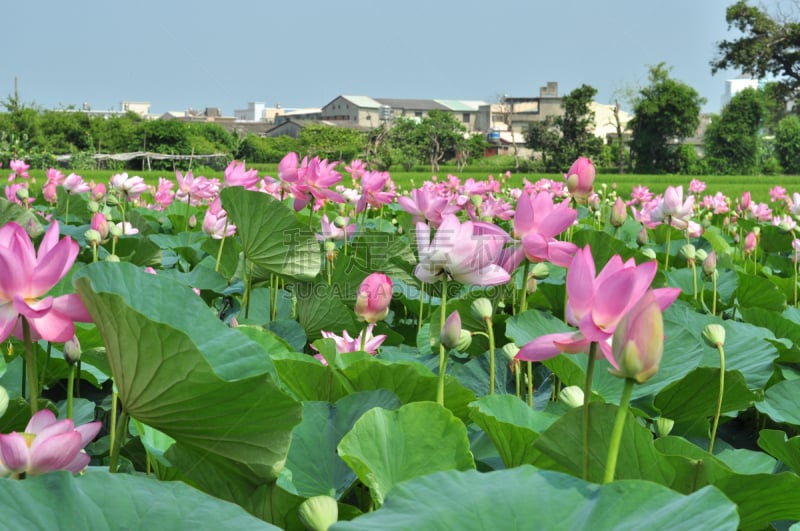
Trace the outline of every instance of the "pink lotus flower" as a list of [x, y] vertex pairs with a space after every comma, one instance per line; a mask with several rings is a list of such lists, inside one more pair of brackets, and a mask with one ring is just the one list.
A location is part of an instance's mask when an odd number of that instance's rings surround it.
[[210, 203], [203, 220], [202, 230], [215, 239], [221, 239], [227, 236], [234, 236], [236, 229], [235, 225], [228, 223], [227, 217], [227, 213], [221, 206], [221, 201], [218, 196], [215, 200]]
[[540, 192], [534, 195], [524, 194], [518, 199], [514, 220], [514, 233], [516, 237], [521, 239], [527, 258], [534, 262], [549, 261], [556, 265], [564, 267], [568, 266], [577, 247], [570, 242], [557, 241], [554, 237], [567, 229], [577, 219], [577, 211], [569, 207], [568, 202], [562, 202], [555, 206], [553, 196], [548, 192]]
[[[337, 353], [342, 354], [362, 351], [362, 340], [364, 344], [364, 351], [372, 356], [376, 355], [378, 349], [386, 338], [386, 335], [373, 336], [372, 332], [375, 325], [371, 323], [355, 338], [350, 337], [346, 329], [343, 331], [341, 337], [331, 332], [324, 331], [320, 331], [323, 338], [332, 339], [334, 340]], [[317, 354], [318, 359], [323, 358]], [[312, 349], [317, 349], [311, 344]]]
[[[326, 213], [321, 218], [321, 234], [317, 234], [317, 239], [321, 241], [328, 240], [343, 240], [345, 236], [349, 239], [355, 232], [356, 228], [356, 224], [350, 224], [348, 217], [338, 217], [332, 221], [330, 221]], [[337, 226], [341, 222], [342, 227]]]
[[412, 190], [410, 197], [402, 196], [398, 198], [398, 203], [402, 209], [413, 216], [413, 222], [418, 223], [428, 221], [436, 228], [442, 223], [443, 217], [454, 213], [460, 210], [458, 206], [449, 204], [448, 198], [439, 195], [434, 186], [430, 183], [426, 183], [422, 188]]
[[55, 221], [45, 233], [37, 253], [29, 236], [21, 226], [14, 222], [9, 222], [0, 229], [0, 300], [0, 342], [12, 334], [19, 339], [24, 339], [20, 316], [28, 320], [32, 340], [44, 339], [53, 342], [65, 342], [75, 334], [74, 321], [90, 322], [91, 318], [77, 294], [70, 294], [54, 297], [45, 295], [70, 271], [79, 251], [79, 245], [68, 237], [59, 240], [59, 225]]
[[595, 168], [590, 159], [583, 157], [579, 157], [572, 165], [565, 175], [566, 184], [569, 191], [577, 201], [582, 203], [586, 201], [592, 192], [595, 175]]
[[684, 202], [683, 195], [683, 186], [676, 187], [668, 186], [664, 193], [663, 197], [656, 208], [651, 213], [651, 220], [658, 222], [666, 221], [679, 230], [685, 229], [688, 223], [688, 219], [693, 211], [695, 196], [689, 195]]
[[367, 168], [363, 161], [356, 159], [351, 162], [350, 165], [345, 166], [346, 171], [350, 173], [353, 181], [358, 181], [365, 172], [367, 172]]
[[78, 194], [88, 192], [90, 191], [90, 186], [85, 182], [81, 176], [74, 173], [72, 173], [64, 179], [62, 185], [65, 191], [69, 194]]
[[90, 462], [90, 457], [83, 451], [84, 447], [96, 437], [102, 425], [99, 421], [89, 423], [75, 427], [72, 420], [57, 420], [52, 411], [44, 409], [32, 416], [23, 433], [0, 434], [0, 470], [5, 474], [11, 473], [17, 475], [25, 472], [27, 476], [33, 476], [56, 470], [68, 470], [75, 473], [81, 472]]
[[9, 163], [9, 167], [12, 171], [12, 173], [9, 177], [9, 181], [13, 180], [18, 176], [25, 179], [29, 178], [28, 169], [29, 171], [30, 166], [23, 161], [25, 160], [16, 159], [12, 159]]
[[54, 168], [49, 168], [46, 173], [47, 180], [42, 190], [44, 199], [50, 203], [54, 203], [57, 198], [57, 187], [63, 184], [65, 177], [62, 172]]
[[631, 378], [642, 384], [656, 374], [663, 353], [664, 331], [662, 311], [652, 290], [648, 290], [632, 309], [625, 315], [616, 328], [612, 341], [612, 350], [613, 356], [609, 360], [615, 369], [608, 369], [610, 373], [622, 378]]
[[106, 240], [109, 234], [110, 228], [109, 223], [105, 216], [102, 212], [96, 212], [92, 217], [90, 226], [92, 230], [96, 230], [100, 235], [102, 240]]
[[485, 286], [502, 284], [510, 281], [510, 274], [497, 264], [508, 236], [499, 227], [485, 223], [468, 221], [461, 224], [453, 214], [445, 215], [433, 239], [430, 239], [430, 227], [423, 223], [416, 223], [416, 237], [419, 255], [419, 263], [415, 270], [416, 277], [423, 282], [432, 283], [440, 280], [445, 273], [460, 283]]
[[384, 205], [392, 203], [395, 197], [394, 185], [388, 172], [369, 171], [362, 174], [361, 180], [362, 190], [361, 196], [358, 202], [356, 211], [361, 212], [366, 208], [367, 204], [374, 208], [379, 208]]
[[159, 176], [159, 185], [154, 197], [156, 203], [160, 210], [166, 209], [174, 200], [174, 194], [172, 191], [174, 184], [172, 181]]
[[199, 176], [195, 177], [191, 171], [188, 171], [185, 176], [176, 170], [176, 179], [178, 187], [175, 193], [175, 200], [185, 203], [189, 201], [191, 205], [196, 206], [205, 200], [212, 200], [218, 195], [220, 186], [218, 179], [209, 179], [203, 176]]
[[241, 186], [249, 190], [255, 190], [260, 180], [256, 169], [245, 170], [245, 161], [239, 162], [233, 160], [226, 168], [224, 172], [224, 186], [228, 187], [235, 186]]
[[689, 191], [693, 194], [699, 194], [703, 192], [706, 188], [706, 183], [697, 179], [692, 179], [689, 185]]
[[753, 252], [756, 248], [757, 244], [757, 239], [755, 233], [751, 231], [747, 234], [745, 238], [744, 249], [743, 249], [745, 254], [749, 254]]
[[371, 323], [375, 323], [385, 318], [388, 314], [393, 292], [393, 287], [391, 278], [384, 274], [376, 272], [369, 275], [362, 282], [357, 293], [357, 299], [355, 305], [355, 312], [361, 319]]
[[777, 185], [769, 190], [770, 200], [773, 202], [780, 201], [784, 201], [788, 199], [787, 192], [785, 188], [779, 185]]
[[313, 196], [315, 200], [315, 206], [320, 206], [324, 201], [328, 200], [338, 203], [344, 203], [342, 196], [329, 188], [333, 186], [341, 180], [341, 175], [334, 169], [338, 162], [329, 163], [326, 159], [321, 161], [318, 156], [310, 160], [305, 156], [297, 173], [297, 181], [289, 187], [294, 198], [294, 209], [298, 211], [303, 210]]
[[[611, 348], [608, 343], [619, 323], [638, 302], [648, 289], [657, 271], [657, 263], [653, 261], [638, 265], [631, 259], [623, 263], [619, 255], [613, 256], [599, 274], [595, 276], [595, 266], [589, 245], [577, 251], [568, 269], [566, 283], [568, 300], [566, 310], [568, 324], [578, 327], [578, 331], [545, 335], [533, 340], [522, 347], [516, 358], [527, 361], [540, 361], [554, 357], [561, 352], [578, 353], [587, 351], [591, 342], [597, 342], [603, 354], [613, 365]], [[671, 304], [680, 293], [680, 288], [660, 288], [652, 291], [662, 311]]]
[[148, 188], [142, 177], [138, 176], [129, 177], [127, 173], [113, 175], [110, 180], [111, 187], [117, 191], [121, 196], [123, 198], [132, 201], [136, 201], [142, 193], [146, 192]]

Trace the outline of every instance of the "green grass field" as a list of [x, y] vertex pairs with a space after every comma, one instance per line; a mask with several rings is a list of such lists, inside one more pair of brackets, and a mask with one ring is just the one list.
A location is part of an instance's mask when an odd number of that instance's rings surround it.
[[[800, 192], [800, 176], [710, 176], [618, 174], [602, 173], [597, 175], [595, 186], [596, 191], [603, 184], [615, 189], [620, 196], [627, 198], [635, 185], [646, 185], [653, 193], [661, 193], [669, 186], [683, 185], [685, 192], [692, 178], [696, 178], [708, 184], [704, 194], [713, 194], [719, 191], [730, 197], [739, 197], [744, 191], [750, 191], [754, 201], [769, 202], [769, 190], [777, 185], [783, 186], [789, 193]], [[506, 171], [490, 167], [469, 167], [459, 173], [455, 166], [443, 166], [437, 175], [442, 180], [449, 174], [457, 175], [463, 180], [470, 178], [483, 181], [491, 174], [498, 178]], [[401, 190], [407, 190], [420, 184], [432, 176], [430, 169], [416, 168], [415, 171], [390, 171], [393, 180]], [[512, 173], [507, 185], [515, 187], [523, 185], [524, 179], [535, 181], [545, 177], [553, 179], [563, 179], [563, 175], [539, 173]], [[166, 170], [160, 171], [138, 171], [128, 170], [129, 175], [141, 175], [148, 183], [157, 184], [159, 176], [175, 180], [175, 172]], [[87, 181], [91, 180], [108, 183], [110, 177], [119, 171], [105, 170], [87, 170], [77, 172]], [[258, 168], [260, 175], [277, 176], [277, 165], [258, 164], [253, 166]], [[194, 174], [223, 179], [223, 172], [204, 168], [196, 168]], [[45, 171], [36, 170], [30, 172], [40, 186], [46, 180]], [[349, 179], [341, 166], [344, 178], [342, 182], [347, 183]]]

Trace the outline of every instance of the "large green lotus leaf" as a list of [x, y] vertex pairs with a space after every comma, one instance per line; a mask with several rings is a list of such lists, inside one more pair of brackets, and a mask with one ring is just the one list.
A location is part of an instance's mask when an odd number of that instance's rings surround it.
[[0, 200], [0, 227], [11, 221], [18, 223], [21, 226], [26, 229], [30, 236], [34, 238], [42, 234], [44, 230], [39, 220], [32, 210], [29, 210], [20, 205], [7, 200], [3, 196]]
[[798, 397], [800, 397], [800, 379], [796, 380], [786, 380], [778, 383], [766, 390], [764, 401], [756, 404], [756, 408], [762, 413], [767, 415], [774, 421], [780, 423], [788, 423], [796, 426], [800, 426], [800, 408], [798, 408]]
[[[636, 421], [630, 412], [625, 421], [616, 470], [615, 478], [624, 479], [645, 479], [666, 485], [672, 481], [674, 473], [667, 463], [663, 460], [654, 447], [652, 433]], [[581, 476], [583, 472], [583, 406], [569, 411], [549, 427], [534, 443], [535, 447], [574, 475]], [[590, 410], [589, 441], [590, 447], [589, 480], [599, 482], [603, 480], [611, 433], [618, 410], [618, 406], [593, 402], [589, 404]]]
[[19, 481], [0, 481], [0, 490], [4, 503], [2, 528], [11, 529], [161, 529], [180, 530], [217, 529], [279, 529], [249, 514], [242, 508], [207, 495], [181, 482], [163, 482], [141, 475], [111, 474], [104, 470], [89, 469], [83, 476], [75, 477], [70, 473], [60, 471]]
[[800, 473], [800, 436], [795, 436], [787, 440], [785, 431], [766, 429], [759, 432], [758, 446], [771, 455], [789, 467], [796, 473]]
[[572, 241], [581, 248], [590, 245], [592, 256], [596, 265], [597, 271], [600, 271], [610, 259], [613, 255], [619, 255], [624, 261], [632, 257], [636, 254], [636, 250], [627, 246], [624, 242], [610, 234], [595, 230], [583, 230], [575, 232]]
[[469, 449], [469, 441], [465, 425], [448, 410], [433, 402], [420, 402], [405, 405], [394, 412], [377, 407], [365, 413], [355, 423], [351, 431], [344, 436], [338, 446], [339, 455], [356, 473], [361, 481], [370, 488], [373, 499], [378, 506], [382, 505], [386, 495], [394, 485], [405, 480], [444, 470], [460, 470], [475, 469], [474, 459]]
[[726, 255], [732, 253], [733, 249], [730, 245], [730, 238], [726, 235], [716, 226], [711, 226], [704, 229], [703, 234], [703, 238], [710, 244], [717, 255]]
[[[481, 355], [470, 360], [466, 363], [453, 363], [450, 372], [455, 378], [479, 397], [489, 394], [490, 368], [490, 360], [488, 350]], [[500, 348], [495, 350], [495, 394], [515, 393], [515, 385], [508, 361]]]
[[356, 337], [362, 328], [366, 328], [366, 323], [356, 324], [355, 315], [352, 307], [348, 307], [342, 302], [340, 293], [326, 283], [320, 281], [316, 282], [300, 283], [295, 285], [295, 295], [297, 299], [297, 312], [298, 320], [305, 331], [309, 342], [313, 341], [322, 337], [320, 331], [324, 330], [341, 336], [344, 329], [349, 331], [352, 337]]
[[740, 310], [744, 321], [752, 325], [765, 328], [771, 331], [776, 337], [782, 340], [790, 340], [792, 345], [788, 348], [780, 345], [775, 345], [780, 352], [780, 361], [795, 363], [800, 362], [800, 323], [792, 319], [790, 311], [786, 311], [782, 314], [780, 314], [759, 308], [744, 308]]
[[282, 392], [270, 376], [270, 359], [258, 344], [236, 330], [225, 326], [189, 288], [169, 279], [151, 275], [127, 263], [97, 263], [85, 268], [76, 280], [77, 289], [103, 338], [120, 400], [126, 411], [138, 420], [201, 452], [223, 457], [250, 469], [254, 476], [267, 479], [276, 477], [286, 458], [293, 426], [300, 422], [301, 404]]
[[739, 283], [736, 293], [736, 297], [740, 306], [744, 308], [757, 307], [773, 311], [780, 313], [786, 306], [786, 299], [776, 285], [765, 278], [740, 272], [739, 275]]
[[327, 402], [303, 402], [303, 420], [292, 432], [292, 443], [285, 467], [277, 483], [289, 492], [305, 497], [320, 495], [328, 495], [339, 499], [356, 479], [356, 475], [337, 454], [337, 447], [343, 436], [350, 431], [357, 420], [367, 411], [375, 407], [391, 410], [399, 408], [401, 404], [395, 395], [389, 391], [381, 389], [373, 391], [354, 393], [339, 400], [334, 404]]
[[[713, 416], [716, 411], [719, 392], [720, 370], [706, 367], [701, 367], [695, 369], [679, 381], [671, 384], [662, 390], [656, 395], [654, 404], [660, 411], [662, 416], [680, 422]], [[749, 408], [759, 397], [750, 391], [741, 372], [737, 371], [726, 371], [724, 392], [722, 406], [722, 413], [728, 413], [735, 412]]]
[[267, 194], [246, 190], [242, 187], [231, 187], [222, 189], [220, 196], [230, 219], [236, 226], [242, 249], [247, 259], [256, 265], [270, 272], [301, 280], [311, 280], [319, 273], [321, 265], [321, 253], [319, 243], [316, 239], [314, 233], [296, 219], [295, 214], [279, 201]]
[[771, 456], [760, 451], [756, 451], [743, 448], [726, 448], [715, 454], [718, 459], [726, 464], [734, 471], [739, 474], [770, 474], [774, 472], [777, 463], [776, 459]]
[[390, 492], [383, 507], [376, 511], [333, 526], [332, 530], [368, 530], [423, 529], [431, 531], [503, 529], [508, 530], [542, 530], [591, 529], [595, 531], [608, 531], [648, 529], [693, 530], [699, 529], [736, 530], [739, 521], [735, 505], [714, 487], [707, 487], [686, 496], [654, 483], [638, 480], [623, 480], [604, 485], [596, 485], [558, 472], [538, 470], [529, 465], [512, 469], [485, 473], [448, 471], [436, 473], [401, 483]]
[[332, 367], [323, 365], [320, 361], [310, 355], [298, 353], [287, 353], [272, 359], [282, 383], [298, 400], [334, 402], [348, 394], [352, 389], [341, 375]]
[[[422, 401], [436, 401], [438, 377], [422, 364], [417, 362], [389, 362], [374, 358], [357, 360], [341, 371], [356, 392], [378, 389], [387, 389], [393, 392], [403, 404]], [[455, 416], [465, 421], [469, 419], [468, 405], [476, 399], [475, 394], [463, 386], [454, 378], [448, 375], [445, 377], [444, 404]]]
[[713, 484], [720, 479], [735, 473], [725, 462], [710, 454], [707, 451], [681, 437], [671, 436], [664, 436], [655, 440], [654, 445], [661, 458], [671, 465], [674, 472], [671, 482], [667, 486], [681, 493], [688, 494], [706, 485]]
[[800, 477], [793, 473], [786, 472], [777, 474], [730, 475], [715, 482], [714, 486], [722, 490], [729, 499], [736, 503], [741, 521], [739, 528], [746, 531], [766, 529], [770, 527], [770, 523], [781, 520], [800, 520]]
[[511, 468], [524, 464], [535, 464], [541, 457], [541, 452], [533, 446], [534, 441], [559, 417], [552, 414], [533, 410], [525, 403], [513, 395], [487, 395], [470, 404], [470, 415], [472, 420], [490, 437], [498, 451], [506, 467]]

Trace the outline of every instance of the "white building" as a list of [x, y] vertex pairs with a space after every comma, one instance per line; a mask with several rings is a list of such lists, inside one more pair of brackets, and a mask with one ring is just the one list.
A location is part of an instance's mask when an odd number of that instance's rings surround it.
[[743, 77], [726, 81], [725, 91], [721, 99], [721, 108], [725, 107], [734, 95], [748, 88], [759, 89], [759, 81], [756, 79]]
[[247, 109], [240, 109], [234, 110], [234, 118], [238, 121], [260, 121], [264, 120], [265, 111], [266, 107], [264, 103], [258, 102], [249, 102]]

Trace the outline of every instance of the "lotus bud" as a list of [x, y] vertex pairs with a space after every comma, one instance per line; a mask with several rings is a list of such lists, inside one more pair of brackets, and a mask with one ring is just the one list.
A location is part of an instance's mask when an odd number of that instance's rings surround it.
[[619, 323], [614, 333], [612, 341], [612, 350], [615, 368], [609, 369], [610, 373], [618, 377], [634, 379], [639, 383], [644, 383], [657, 373], [663, 352], [664, 333], [663, 318], [660, 308], [652, 291], [648, 291]]
[[713, 323], [705, 326], [702, 332], [702, 335], [705, 341], [712, 347], [717, 348], [724, 345], [726, 337], [726, 330], [722, 325]]
[[115, 254], [111, 254], [107, 256], [106, 255], [105, 261], [110, 262], [116, 263], [120, 262], [120, 258], [116, 255]]
[[570, 193], [578, 202], [585, 203], [591, 194], [595, 177], [595, 168], [590, 159], [583, 157], [579, 157], [572, 165], [565, 176], [567, 187]]
[[657, 257], [655, 251], [651, 248], [648, 247], [646, 248], [641, 249], [642, 254], [648, 258], [654, 261]]
[[440, 342], [447, 350], [456, 348], [461, 338], [461, 319], [458, 311], [453, 311], [447, 318], [440, 335]]
[[330, 496], [322, 495], [309, 497], [301, 504], [298, 511], [300, 519], [307, 528], [312, 531], [327, 531], [332, 525], [338, 521], [338, 506], [336, 500]]
[[744, 253], [748, 254], [752, 252], [756, 249], [757, 241], [755, 231], [750, 231], [747, 235], [745, 239], [744, 248]]
[[618, 197], [614, 203], [612, 209], [611, 208], [610, 221], [611, 225], [618, 228], [624, 224], [627, 218], [627, 208], [623, 200]]
[[472, 313], [477, 319], [484, 320], [491, 320], [493, 313], [492, 303], [489, 299], [484, 297], [480, 297], [472, 302], [471, 307]]
[[97, 212], [93, 214], [91, 221], [91, 229], [96, 230], [99, 234], [102, 240], [104, 240], [108, 237], [110, 229], [110, 225], [107, 220], [106, 216], [102, 212]]
[[694, 263], [696, 256], [696, 248], [691, 243], [687, 243], [682, 246], [680, 250], [681, 253], [687, 260], [690, 264]]
[[594, 193], [589, 196], [588, 203], [589, 207], [595, 212], [595, 217], [599, 219], [599, 212], [601, 205], [601, 199], [599, 195]]
[[64, 343], [64, 348], [63, 353], [64, 357], [68, 364], [72, 365], [80, 360], [81, 354], [81, 346], [79, 341], [77, 337], [73, 335], [73, 337]]
[[671, 419], [663, 417], [658, 417], [655, 421], [656, 432], [659, 437], [665, 437], [670, 434], [674, 426], [675, 421]]
[[393, 285], [391, 279], [385, 274], [375, 272], [366, 277], [359, 287], [354, 310], [360, 320], [363, 320], [369, 323], [375, 323], [385, 318], [388, 314], [392, 297]]
[[508, 343], [502, 347], [501, 350], [506, 357], [510, 361], [514, 361], [516, 356], [520, 349], [515, 343]]
[[534, 265], [531, 269], [531, 273], [533, 277], [539, 280], [543, 280], [549, 276], [550, 269], [548, 265], [543, 262], [539, 262]]
[[709, 276], [715, 273], [716, 269], [716, 264], [717, 260], [715, 251], [712, 250], [702, 262], [702, 268], [704, 273]]
[[571, 408], [576, 408], [582, 406], [584, 402], [585, 396], [582, 388], [578, 386], [572, 385], [563, 388], [559, 393], [558, 398], [563, 404]]
[[637, 236], [637, 243], [641, 246], [647, 244], [648, 240], [648, 235], [646, 227], [642, 227]]
[[101, 235], [98, 231], [93, 229], [88, 229], [84, 234], [85, 239], [93, 246], [98, 246], [102, 241]]
[[695, 254], [696, 256], [696, 260], [702, 263], [706, 258], [707, 258], [708, 254], [706, 250], [701, 248], [702, 249], [697, 249]]
[[0, 418], [4, 415], [7, 410], [9, 403], [10, 399], [7, 390], [2, 386], [0, 386]]
[[531, 274], [528, 277], [525, 288], [527, 293], [530, 294], [534, 293], [536, 291], [538, 283], [537, 279]]
[[753, 234], [757, 237], [760, 237], [761, 227], [757, 225], [752, 228], [752, 230]]
[[188, 224], [190, 228], [195, 228], [197, 225], [197, 218], [194, 214], [189, 217]]

